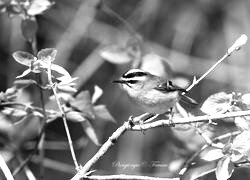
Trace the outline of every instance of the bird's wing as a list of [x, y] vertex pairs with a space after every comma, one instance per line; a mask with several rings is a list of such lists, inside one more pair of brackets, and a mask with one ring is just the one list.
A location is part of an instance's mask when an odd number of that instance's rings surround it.
[[161, 83], [156, 87], [155, 88], [155, 89], [160, 91], [164, 93], [165, 91], [165, 93], [169, 92], [178, 91], [182, 92], [186, 92], [186, 90], [182, 88], [175, 85], [172, 85], [174, 84], [170, 81], [166, 81]]

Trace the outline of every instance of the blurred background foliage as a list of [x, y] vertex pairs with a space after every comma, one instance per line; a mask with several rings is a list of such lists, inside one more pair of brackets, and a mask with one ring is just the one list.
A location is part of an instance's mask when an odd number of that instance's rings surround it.
[[[119, 88], [110, 83], [131, 67], [131, 62], [119, 64], [111, 63], [103, 58], [100, 54], [104, 48], [125, 46], [130, 39], [135, 40], [139, 36], [142, 55], [153, 53], [160, 56], [172, 66], [173, 78], [181, 77], [182, 79], [192, 81], [193, 76], [199, 77], [226, 52], [227, 48], [243, 33], [250, 34], [250, 1], [246, 0], [198, 0], [187, 1], [183, 0], [104, 0], [105, 6], [98, 0], [55, 0], [55, 4], [43, 14], [37, 16], [38, 28], [37, 37], [38, 49], [52, 47], [56, 48], [58, 52], [55, 63], [64, 67], [75, 77], [79, 77], [78, 86], [80, 90], [89, 90], [93, 93], [94, 85], [100, 86], [105, 91], [99, 102], [106, 105], [118, 124], [92, 122], [98, 135], [99, 140], [102, 144], [117, 127], [123, 123], [131, 115], [138, 115], [142, 113], [136, 106], [132, 104]], [[175, 176], [187, 158], [200, 148], [205, 141], [191, 129], [185, 132], [165, 127], [146, 131], [145, 135], [139, 132], [129, 132], [125, 134], [121, 138], [95, 166], [98, 174], [133, 174], [166, 177]], [[188, 94], [201, 103], [210, 95], [220, 91], [233, 92], [249, 92], [250, 82], [249, 59], [248, 44], [244, 49], [236, 53], [220, 66]], [[22, 35], [20, 27], [21, 19], [17, 17], [9, 18], [7, 14], [1, 13], [0, 18], [0, 90], [4, 91], [11, 86], [16, 76], [23, 72], [23, 67], [14, 62], [11, 54], [18, 50], [31, 52], [31, 48]], [[64, 179], [72, 177], [75, 172], [69, 150], [56, 150], [62, 141], [66, 141], [63, 125], [61, 121], [55, 121], [49, 125], [46, 131], [46, 139], [60, 141], [56, 143], [47, 145], [45, 164], [45, 179]], [[70, 128], [73, 138], [79, 146], [75, 147], [77, 154], [78, 160], [82, 165], [95, 154], [99, 147], [87, 139], [79, 124], [70, 123]], [[230, 124], [217, 127], [209, 135], [215, 136], [224, 132], [232, 131]], [[250, 173], [239, 168], [231, 179], [240, 179], [250, 177]], [[35, 92], [31, 91], [22, 96], [23, 100], [31, 100], [38, 104]], [[36, 164], [38, 160], [34, 158], [30, 164], [34, 172], [38, 171]], [[200, 170], [213, 165], [200, 162]], [[129, 26], [120, 20], [113, 12], [115, 12], [127, 22]], [[152, 58], [149, 62], [149, 68], [157, 62]], [[215, 179], [213, 173], [203, 179]], [[67, 148], [67, 141], [63, 144]], [[184, 178], [189, 179], [189, 174]]]

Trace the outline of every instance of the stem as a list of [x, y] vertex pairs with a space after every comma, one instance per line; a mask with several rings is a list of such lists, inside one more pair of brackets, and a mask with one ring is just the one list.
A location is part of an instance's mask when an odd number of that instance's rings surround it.
[[[37, 152], [38, 150], [39, 149], [41, 149], [41, 155], [42, 153], [41, 159], [45, 158], [44, 157], [44, 153], [42, 149], [42, 146], [39, 148], [39, 144], [40, 146], [44, 140], [45, 136], [45, 130], [47, 117], [44, 100], [43, 90], [40, 88], [39, 87], [40, 98], [42, 109], [35, 107], [28, 106], [25, 104], [15, 102], [11, 102], [1, 103], [1, 105], [14, 105], [23, 106], [26, 108], [30, 108], [33, 110], [39, 111], [40, 112], [42, 111], [44, 117], [43, 117], [41, 125], [41, 129], [39, 133], [38, 139], [35, 146], [33, 150], [26, 159], [22, 161], [20, 165], [14, 170], [13, 175], [14, 176], [16, 176], [25, 166]], [[32, 41], [30, 43], [32, 50], [33, 54], [37, 54], [38, 50], [37, 45], [37, 40], [35, 36]], [[39, 82], [40, 85], [42, 82], [41, 76], [37, 74], [36, 78]], [[40, 179], [42, 179], [41, 177]]]
[[66, 133], [70, 149], [73, 161], [75, 165], [76, 170], [79, 170], [80, 167], [79, 167], [74, 150], [73, 145], [73, 144], [70, 133], [69, 128], [67, 124], [66, 114], [65, 113], [62, 106], [61, 107], [60, 101], [58, 97], [56, 88], [56, 84], [53, 84], [51, 72], [51, 61], [50, 64], [48, 66], [48, 79], [49, 83], [51, 86], [56, 102], [62, 117]]

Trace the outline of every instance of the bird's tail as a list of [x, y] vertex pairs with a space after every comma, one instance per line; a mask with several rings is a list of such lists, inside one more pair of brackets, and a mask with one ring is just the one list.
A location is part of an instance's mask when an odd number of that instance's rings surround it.
[[193, 99], [185, 95], [181, 95], [180, 97], [180, 101], [184, 102], [185, 103], [194, 105], [198, 105], [198, 103]]

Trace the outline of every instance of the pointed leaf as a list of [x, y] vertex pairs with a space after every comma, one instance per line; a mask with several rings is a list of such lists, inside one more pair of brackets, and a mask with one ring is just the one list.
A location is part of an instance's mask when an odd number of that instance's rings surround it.
[[27, 9], [27, 14], [30, 14], [28, 15], [34, 16], [42, 13], [48, 9], [54, 4], [52, 3], [48, 0], [33, 0], [31, 3], [31, 4], [28, 10]]
[[45, 48], [47, 49], [43, 49], [38, 52], [37, 57], [38, 59], [43, 61], [46, 62], [53, 62], [55, 59], [57, 52], [57, 50], [53, 48]]
[[216, 171], [215, 170], [217, 180], [226, 180], [230, 178], [234, 170], [234, 166], [230, 159], [230, 157], [226, 156], [225, 156], [218, 162], [217, 166]]
[[35, 18], [30, 18], [26, 19], [23, 19], [21, 25], [22, 33], [24, 37], [27, 41], [31, 42], [35, 39], [38, 28], [38, 26], [37, 22]]
[[31, 64], [31, 62], [36, 60], [36, 57], [35, 57], [31, 54], [27, 52], [19, 51], [17, 51], [13, 53], [13, 57], [17, 62], [21, 64], [29, 67]]
[[220, 113], [224, 113], [230, 110], [231, 108], [231, 101], [232, 95], [230, 94], [226, 94], [225, 92], [221, 92], [210, 96], [203, 104], [201, 108], [201, 111], [205, 113], [210, 115], [213, 114]]
[[76, 111], [71, 111], [66, 114], [67, 120], [69, 120], [75, 122], [82, 122], [87, 120], [87, 119], [83, 117], [81, 113]]
[[70, 105], [77, 110], [83, 113], [83, 115], [91, 119], [94, 119], [95, 117], [93, 106], [91, 102], [91, 98], [89, 92], [87, 91], [83, 91], [77, 95], [75, 99], [70, 101]]
[[242, 154], [247, 156], [250, 160], [250, 131], [243, 131], [242, 133], [235, 137], [235, 139], [234, 139], [232, 144], [231, 149], [237, 151]]
[[57, 72], [59, 75], [56, 76], [55, 74], [55, 78], [58, 78], [56, 79], [61, 78], [62, 78], [63, 75], [63, 78], [68, 79], [72, 79], [70, 75], [67, 70], [60, 66], [55, 64], [52, 64], [51, 66], [51, 70]]
[[76, 77], [73, 77], [75, 78], [69, 77], [71, 78], [64, 76], [63, 76], [59, 78], [56, 78], [60, 81], [62, 81], [57, 84], [61, 85], [65, 85], [76, 86], [76, 82], [74, 82], [80, 78]]
[[91, 139], [94, 144], [99, 145], [100, 145], [100, 144], [95, 131], [91, 124], [88, 120], [86, 120], [81, 123], [84, 130], [87, 136]]
[[15, 78], [18, 78], [16, 79], [21, 78], [27, 75], [31, 72], [31, 69], [28, 69], [26, 70], [20, 75]]
[[59, 91], [66, 93], [73, 93], [77, 92], [77, 89], [73, 87], [66, 85], [58, 85], [57, 88]]
[[94, 106], [94, 110], [96, 117], [96, 119], [98, 119], [102, 121], [116, 122], [112, 115], [111, 115], [105, 105], [96, 105], [98, 106]]
[[94, 88], [94, 92], [92, 98], [92, 102], [93, 104], [97, 102], [98, 99], [102, 96], [103, 92], [103, 91], [99, 86], [95, 85]]
[[206, 154], [202, 155], [201, 159], [205, 160], [206, 161], [212, 161], [222, 158], [224, 155], [221, 149], [211, 149], [213, 150], [209, 150]]

